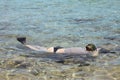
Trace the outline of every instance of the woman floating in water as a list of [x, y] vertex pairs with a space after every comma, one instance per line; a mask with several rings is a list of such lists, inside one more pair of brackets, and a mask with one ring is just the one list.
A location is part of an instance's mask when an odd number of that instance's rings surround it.
[[51, 53], [55, 53], [60, 54], [64, 53], [69, 54], [91, 54], [93, 56], [98, 56], [99, 54], [99, 52], [100, 48], [95, 48], [97, 47], [93, 44], [90, 44], [86, 45], [86, 48], [77, 47], [65, 48], [59, 46], [53, 47], [48, 48], [39, 46], [31, 45], [26, 44], [26, 37], [18, 37], [17, 40], [27, 47], [33, 50], [37, 51], [41, 51]]

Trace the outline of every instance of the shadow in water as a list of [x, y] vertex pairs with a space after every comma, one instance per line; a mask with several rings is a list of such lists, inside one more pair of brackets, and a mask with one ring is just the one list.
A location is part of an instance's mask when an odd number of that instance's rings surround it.
[[20, 56], [30, 57], [39, 58], [43, 58], [43, 60], [47, 58], [47, 59], [51, 59], [53, 61], [57, 63], [66, 64], [80, 64], [80, 66], [86, 66], [90, 65], [91, 62], [95, 61], [96, 58], [89, 55], [74, 54], [55, 54], [45, 53], [31, 52], [31, 53], [23, 55]]

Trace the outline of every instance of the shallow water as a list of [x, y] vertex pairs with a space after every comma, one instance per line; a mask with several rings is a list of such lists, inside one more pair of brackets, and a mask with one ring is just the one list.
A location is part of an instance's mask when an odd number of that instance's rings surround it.
[[[101, 1], [95, 0], [0, 0], [0, 56], [1, 59], [9, 58], [14, 57], [11, 55], [18, 53], [30, 53], [25, 51], [27, 51], [28, 50], [23, 47], [16, 41], [16, 37], [19, 36], [26, 36], [29, 44], [35, 44], [44, 46], [48, 47], [53, 46], [61, 46], [65, 47], [76, 46], [84, 47], [85, 45], [89, 43], [93, 43], [97, 45], [98, 46], [100, 46], [104, 44], [110, 44], [114, 46], [120, 45], [120, 0], [99, 0]], [[117, 54], [107, 56], [107, 54], [100, 56], [96, 62], [95, 63], [99, 69], [102, 65], [103, 67], [107, 65], [107, 67], [113, 65], [113, 68], [118, 66], [120, 64], [119, 60], [120, 58], [118, 54], [120, 54], [120, 49], [119, 47], [118, 50]], [[57, 64], [57, 68], [60, 65], [61, 64]], [[93, 76], [94, 78], [89, 80], [97, 79]], [[53, 58], [55, 56], [49, 56]], [[50, 65], [50, 64], [45, 63], [45, 64]], [[105, 48], [107, 47], [109, 46], [105, 46]], [[36, 62], [39, 60], [35, 60]], [[43, 60], [46, 61], [46, 59]], [[79, 73], [74, 73], [77, 74]]]

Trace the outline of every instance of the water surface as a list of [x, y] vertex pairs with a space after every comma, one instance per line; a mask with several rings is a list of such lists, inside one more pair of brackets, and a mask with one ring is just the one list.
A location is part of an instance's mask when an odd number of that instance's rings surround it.
[[[0, 46], [1, 51], [10, 53], [12, 49], [13, 51], [20, 48], [24, 51], [25, 51], [24, 47], [21, 47], [20, 43], [16, 42], [16, 37], [21, 36], [26, 36], [27, 38], [27, 42], [30, 44], [35, 44], [48, 47], [52, 46], [56, 46], [71, 47], [77, 46], [83, 47], [89, 43], [93, 43], [97, 46], [99, 46], [105, 44], [111, 44], [115, 46], [119, 46], [120, 44], [120, 9], [119, 7], [120, 1], [118, 0], [111, 1], [107, 0], [103, 0], [99, 1], [95, 0], [63, 0], [59, 1], [53, 0], [49, 1], [49, 0], [20, 0], [11, 0], [13, 1], [7, 0], [1, 0], [0, 3]], [[15, 53], [18, 53], [22, 51], [19, 51]]]
[[[53, 0], [49, 1], [49, 0], [21, 0], [1, 0], [0, 3], [0, 32], [1, 40], [0, 38], [1, 44], [8, 42], [7, 43], [13, 43], [14, 45], [15, 40], [12, 40], [16, 35], [17, 36], [25, 36], [29, 39], [30, 43], [36, 44], [41, 44], [44, 46], [53, 46], [58, 45], [66, 47], [73, 46], [83, 46], [89, 43], [94, 43], [98, 45], [106, 43], [120, 44], [118, 40], [114, 41], [104, 39], [104, 37], [120, 37], [120, 10], [119, 6], [120, 2], [119, 0], [112, 0], [114, 1], [107, 0], [103, 0], [99, 1], [95, 0], [63, 0], [59, 1]], [[7, 42], [10, 40], [11, 40], [13, 41]]]

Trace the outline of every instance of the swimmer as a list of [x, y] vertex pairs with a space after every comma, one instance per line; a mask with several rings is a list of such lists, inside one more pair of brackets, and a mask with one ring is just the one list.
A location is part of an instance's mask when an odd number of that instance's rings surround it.
[[97, 47], [93, 44], [89, 44], [85, 46], [87, 47], [84, 48], [78, 47], [64, 48], [59, 46], [53, 47], [48, 48], [34, 45], [30, 45], [26, 44], [26, 37], [18, 37], [17, 40], [24, 45], [29, 48], [36, 51], [41, 51], [50, 53], [63, 54], [61, 53], [72, 54], [90, 54], [95, 57], [96, 56], [100, 55], [99, 54], [99, 52], [101, 48], [95, 48]]

